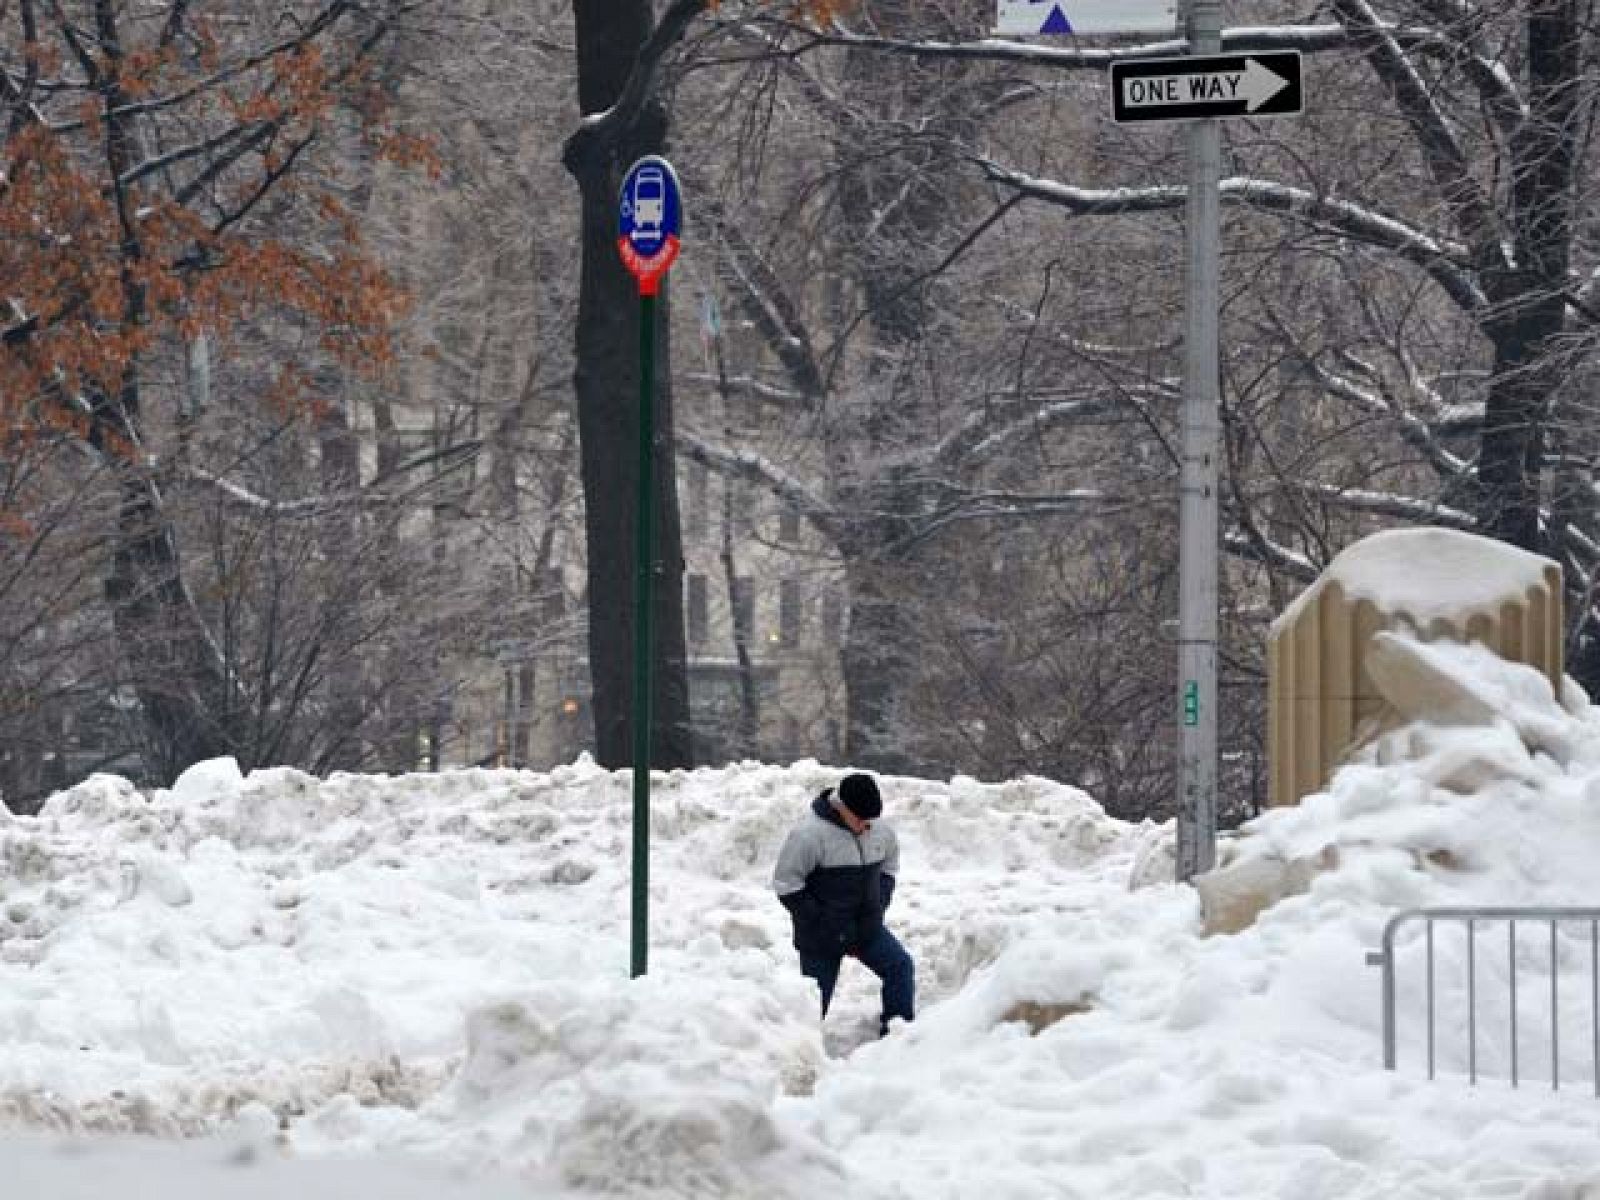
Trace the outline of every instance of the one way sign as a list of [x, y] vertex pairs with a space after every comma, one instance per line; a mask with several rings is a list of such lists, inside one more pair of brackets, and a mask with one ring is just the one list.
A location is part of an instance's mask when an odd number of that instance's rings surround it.
[[1248, 116], [1263, 117], [1299, 114], [1303, 107], [1300, 51], [1275, 51], [1243, 55], [1229, 55], [1130, 60], [1111, 64], [1113, 120], [1120, 123]]

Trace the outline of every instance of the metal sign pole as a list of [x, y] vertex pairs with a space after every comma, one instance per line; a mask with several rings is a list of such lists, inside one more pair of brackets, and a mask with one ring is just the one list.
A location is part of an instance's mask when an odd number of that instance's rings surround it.
[[1189, 0], [1187, 54], [1181, 58], [1154, 57], [1119, 61], [1110, 66], [1112, 118], [1119, 123], [1186, 120], [1190, 125], [1186, 230], [1186, 352], [1181, 444], [1176, 801], [1176, 878], [1182, 882], [1211, 869], [1215, 863], [1218, 763], [1219, 443], [1220, 118], [1295, 116], [1304, 105], [1300, 52], [1283, 50], [1221, 56], [1222, 0]]
[[638, 978], [647, 972], [650, 773], [653, 645], [654, 510], [653, 505], [655, 440], [654, 432], [656, 300], [662, 278], [678, 254], [681, 222], [681, 199], [676, 175], [669, 162], [657, 156], [646, 156], [633, 164], [624, 179], [619, 200], [619, 255], [638, 283], [640, 351], [637, 535], [635, 581], [635, 664], [633, 696], [631, 977]]
[[654, 544], [653, 493], [656, 295], [652, 289], [639, 295], [640, 361], [637, 534], [635, 580], [635, 673], [633, 699], [633, 757], [631, 977], [646, 974], [648, 950], [648, 895], [653, 612], [652, 595]]
[[[1186, 234], [1187, 250], [1187, 326], [1180, 507], [1179, 718], [1176, 876], [1183, 881], [1212, 868], [1215, 856], [1217, 761], [1218, 484], [1219, 409], [1218, 326], [1220, 250], [1219, 210], [1220, 130], [1217, 119], [1196, 120], [1190, 130]], [[1221, 48], [1221, 0], [1191, 0], [1188, 20], [1190, 55], [1216, 54]]]

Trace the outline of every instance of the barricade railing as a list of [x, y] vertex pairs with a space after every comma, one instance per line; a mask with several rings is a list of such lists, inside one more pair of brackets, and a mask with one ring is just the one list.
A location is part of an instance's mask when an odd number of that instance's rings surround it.
[[1539, 925], [1548, 926], [1549, 965], [1550, 1083], [1553, 1090], [1560, 1087], [1561, 1060], [1560, 959], [1557, 933], [1563, 925], [1587, 925], [1590, 1060], [1595, 1094], [1600, 1097], [1600, 908], [1572, 907], [1441, 907], [1404, 910], [1386, 922], [1380, 950], [1367, 952], [1366, 964], [1381, 967], [1384, 1064], [1389, 1071], [1397, 1069], [1397, 981], [1395, 942], [1398, 929], [1411, 922], [1425, 922], [1425, 981], [1428, 1078], [1436, 1077], [1436, 1034], [1435, 925], [1440, 922], [1464, 924], [1466, 931], [1466, 968], [1468, 1075], [1472, 1083], [1478, 1082], [1478, 1032], [1477, 939], [1479, 923], [1502, 922], [1506, 925], [1509, 998], [1509, 1077], [1514, 1088], [1519, 1083], [1519, 1045], [1517, 972], [1518, 926]]

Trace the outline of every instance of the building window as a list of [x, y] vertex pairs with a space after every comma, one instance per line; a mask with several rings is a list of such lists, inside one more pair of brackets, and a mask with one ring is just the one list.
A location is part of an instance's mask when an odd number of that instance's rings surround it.
[[780, 582], [779, 601], [779, 644], [787, 648], [793, 648], [799, 645], [802, 616], [802, 601], [800, 584], [797, 580], [785, 579]]
[[821, 634], [830, 641], [837, 641], [843, 634], [843, 604], [837, 589], [829, 588], [822, 598]]
[[544, 571], [540, 588], [539, 601], [542, 622], [548, 624], [559, 622], [566, 615], [566, 595], [563, 575], [559, 569], [551, 568]]
[[706, 529], [706, 517], [709, 500], [709, 471], [705, 464], [691, 461], [688, 468], [688, 499], [685, 523], [687, 536], [696, 538], [704, 536]]
[[708, 635], [708, 593], [706, 576], [692, 572], [686, 577], [687, 597], [687, 635], [692, 646], [701, 646], [706, 642]]
[[733, 580], [731, 591], [732, 611], [735, 638], [737, 642], [748, 645], [751, 640], [755, 622], [755, 581], [749, 576], [739, 576]]
[[737, 539], [758, 528], [759, 523], [757, 509], [760, 498], [755, 487], [749, 480], [739, 477], [728, 478], [725, 484], [724, 530]]

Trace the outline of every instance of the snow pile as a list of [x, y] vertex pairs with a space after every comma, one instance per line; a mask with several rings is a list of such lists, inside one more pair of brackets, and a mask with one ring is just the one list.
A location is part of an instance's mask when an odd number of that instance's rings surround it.
[[0, 1151], [3, 1157], [7, 1194], [32, 1200], [104, 1200], [107, 1195], [168, 1198], [172, 1200], [281, 1200], [285, 1197], [339, 1198], [380, 1196], [387, 1200], [527, 1200], [527, 1189], [509, 1180], [488, 1180], [432, 1163], [397, 1160], [296, 1162], [285, 1158], [270, 1146], [241, 1135], [181, 1147], [127, 1139], [110, 1139], [88, 1146], [65, 1147], [44, 1137], [26, 1136], [9, 1139]]
[[[1113, 822], [1083, 793], [1043, 780], [882, 780], [903, 843], [903, 875], [889, 919], [919, 962], [919, 1020], [878, 1043], [874, 981], [848, 964], [832, 1014], [819, 1029], [814, 988], [800, 976], [767, 876], [780, 839], [814, 793], [841, 773], [814, 763], [658, 774], [653, 784], [649, 975], [628, 980], [630, 779], [583, 762], [547, 774], [477, 771], [385, 778], [237, 771], [230, 762], [206, 763], [153, 797], [99, 777], [0, 827], [0, 1120], [15, 1130], [206, 1135], [188, 1151], [121, 1144], [65, 1158], [34, 1137], [0, 1144], [1, 1169], [39, 1200], [77, 1196], [94, 1172], [155, 1180], [174, 1199], [419, 1193], [417, 1162], [456, 1173], [425, 1194], [499, 1200], [509, 1185], [460, 1173], [508, 1176], [519, 1195], [694, 1197], [1266, 1197], [1412, 1196], [1570, 1198], [1600, 1193], [1600, 1126], [1586, 1002], [1589, 927], [1561, 931], [1556, 946], [1562, 1089], [1508, 1087], [1511, 974], [1503, 925], [1475, 942], [1479, 1088], [1465, 1086], [1466, 937], [1442, 928], [1437, 937], [1440, 1080], [1423, 1078], [1420, 925], [1400, 930], [1402, 1071], [1381, 1071], [1378, 973], [1363, 964], [1395, 911], [1428, 904], [1595, 904], [1592, 863], [1600, 843], [1600, 717], [1579, 697], [1560, 705], [1535, 674], [1468, 647], [1412, 647], [1489, 704], [1483, 725], [1410, 726], [1385, 735], [1301, 808], [1264, 814], [1228, 842], [1232, 861], [1315, 859], [1320, 869], [1237, 934], [1203, 937], [1195, 890], [1169, 882], [1170, 829]], [[1539, 926], [1517, 942], [1522, 1077], [1549, 1080], [1549, 935]]]
[[536, 986], [517, 998], [475, 1010], [467, 1020], [467, 1054], [446, 1088], [411, 1112], [374, 1117], [351, 1096], [340, 1097], [317, 1111], [295, 1135], [296, 1148], [311, 1153], [401, 1148], [418, 1155], [459, 1160], [461, 1131], [473, 1130], [473, 1161], [480, 1166], [534, 1173], [550, 1183], [687, 1196], [788, 1195], [837, 1186], [840, 1174], [826, 1150], [782, 1138], [771, 1114], [781, 1075], [767, 1059], [774, 1028], [799, 1027], [803, 1004], [788, 1012], [779, 998], [711, 983], [699, 988], [648, 975], [635, 987], [608, 981]]
[[[37, 818], [11, 819], [0, 831], [7, 876], [0, 883], [0, 951], [8, 972], [0, 998], [0, 1119], [27, 1128], [195, 1136], [268, 1111], [296, 1154], [397, 1151], [519, 1174], [549, 1188], [616, 1188], [685, 1196], [802, 1194], [839, 1186], [844, 1173], [827, 1148], [774, 1122], [775, 1099], [809, 1092], [828, 1064], [812, 986], [795, 970], [785, 916], [765, 886], [778, 843], [814, 793], [839, 775], [815, 764], [657, 775], [652, 806], [651, 974], [629, 981], [631, 779], [584, 763], [546, 774], [476, 771], [396, 778], [336, 776], [324, 782], [288, 769], [241, 774], [227, 761], [203, 764], [147, 799], [120, 780], [101, 776], [51, 799]], [[955, 986], [1006, 937], [1007, 906], [924, 918], [945, 883], [952, 908], [973, 876], [989, 879], [1043, 858], [1058, 879], [1116, 847], [1126, 834], [1081, 793], [1040, 779], [991, 785], [885, 780], [908, 847], [925, 846], [923, 904], [900, 903], [904, 924], [937, 945], [966, 947], [927, 973], [925, 995]], [[841, 989], [835, 1043], [858, 1041], [872, 1020], [870, 987], [858, 977]]]
[[[1525, 927], [1516, 952], [1521, 1091], [1509, 1090], [1511, 976], [1506, 925], [1479, 930], [1475, 950], [1476, 1047], [1468, 1049], [1466, 929], [1442, 926], [1436, 936], [1436, 1083], [1425, 1082], [1424, 926], [1409, 923], [1399, 935], [1401, 1073], [1381, 1073], [1379, 975], [1362, 964], [1396, 910], [1437, 905], [1597, 906], [1593, 864], [1600, 847], [1600, 720], [1593, 709], [1563, 710], [1535, 670], [1502, 662], [1477, 647], [1436, 645], [1425, 651], [1498, 706], [1499, 717], [1486, 727], [1409, 727], [1387, 736], [1301, 807], [1267, 813], [1246, 826], [1228, 848], [1233, 860], [1323, 861], [1328, 867], [1236, 936], [1198, 937], [1193, 893], [1167, 884], [1123, 893], [1084, 889], [1085, 905], [1034, 916], [988, 968], [901, 1038], [863, 1050], [790, 1110], [866, 1175], [900, 1180], [910, 1195], [960, 1195], [962, 1183], [1017, 1196], [1584, 1196], [1600, 1193], [1600, 1109], [1595, 1100], [1590, 923], [1561, 927], [1556, 947], [1562, 1093], [1549, 1091], [1551, 963], [1547, 926]], [[1472, 1053], [1483, 1087], [1463, 1086]], [[1564, 762], [1547, 751], [1552, 739], [1569, 748]]]

